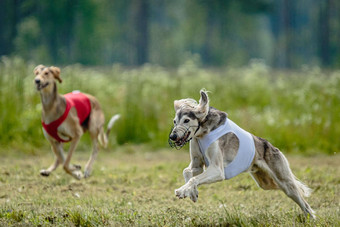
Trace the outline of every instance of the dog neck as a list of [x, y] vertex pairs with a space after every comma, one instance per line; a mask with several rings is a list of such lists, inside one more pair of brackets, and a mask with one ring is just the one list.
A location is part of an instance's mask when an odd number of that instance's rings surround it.
[[62, 95], [58, 94], [57, 90], [57, 86], [55, 82], [54, 82], [52, 86], [54, 86], [52, 88], [40, 91], [41, 100], [42, 104], [42, 121], [46, 123], [47, 124], [57, 119], [64, 113], [66, 106], [66, 104], [65, 100]]
[[212, 107], [210, 107], [208, 114], [200, 123], [200, 128], [197, 132], [195, 137], [202, 138], [209, 133], [209, 132], [214, 130], [220, 126], [224, 124], [227, 118], [227, 113], [223, 112]]

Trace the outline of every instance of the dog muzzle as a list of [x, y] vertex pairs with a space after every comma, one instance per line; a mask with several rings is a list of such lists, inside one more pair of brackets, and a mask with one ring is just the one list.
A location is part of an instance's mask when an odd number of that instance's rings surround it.
[[187, 128], [186, 127], [182, 137], [178, 137], [177, 133], [173, 133], [174, 126], [172, 126], [172, 127], [169, 134], [168, 141], [169, 145], [173, 148], [175, 148], [178, 150], [180, 149], [190, 141], [193, 137], [190, 137], [191, 133], [192, 132], [188, 130], [192, 127], [198, 127], [195, 132], [194, 135], [195, 135], [198, 130], [200, 126], [199, 125], [197, 126], [191, 126]]

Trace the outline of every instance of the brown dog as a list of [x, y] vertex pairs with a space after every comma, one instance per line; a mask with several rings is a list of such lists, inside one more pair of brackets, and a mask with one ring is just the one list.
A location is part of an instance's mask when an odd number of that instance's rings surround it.
[[[52, 150], [56, 156], [55, 162], [47, 169], [40, 170], [41, 176], [49, 176], [51, 172], [55, 170], [61, 163], [65, 171], [77, 179], [84, 177], [88, 177], [91, 173], [93, 163], [98, 155], [98, 140], [103, 147], [107, 146], [109, 133], [115, 122], [119, 118], [119, 114], [114, 116], [110, 120], [106, 133], [103, 127], [105, 119], [99, 103], [96, 98], [90, 95], [77, 92], [62, 95], [58, 94], [56, 80], [61, 84], [60, 69], [54, 66], [48, 67], [39, 64], [34, 70], [35, 77], [34, 81], [37, 89], [40, 92], [42, 105], [42, 122], [44, 135], [51, 144]], [[82, 135], [88, 129], [92, 142], [93, 148], [93, 152], [85, 167], [84, 176], [80, 170], [82, 168], [78, 165], [71, 165], [70, 162], [72, 155]], [[71, 142], [66, 159], [64, 156], [63, 147], [63, 142]]]

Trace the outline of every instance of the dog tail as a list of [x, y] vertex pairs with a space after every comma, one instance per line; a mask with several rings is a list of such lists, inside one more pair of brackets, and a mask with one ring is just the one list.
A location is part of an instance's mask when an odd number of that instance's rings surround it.
[[98, 136], [99, 143], [105, 148], [107, 147], [108, 141], [108, 137], [111, 130], [115, 123], [120, 117], [120, 116], [121, 115], [117, 114], [113, 116], [112, 116], [108, 124], [107, 129], [105, 133], [102, 131]]
[[299, 191], [300, 191], [301, 195], [306, 196], [304, 197], [309, 197], [311, 195], [312, 191], [313, 190], [306, 185], [300, 181], [294, 176], [294, 179]]

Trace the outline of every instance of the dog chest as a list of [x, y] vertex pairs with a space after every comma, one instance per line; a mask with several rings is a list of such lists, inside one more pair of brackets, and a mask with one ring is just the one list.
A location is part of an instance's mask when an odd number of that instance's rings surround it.
[[76, 92], [69, 93], [64, 95], [64, 96], [66, 100], [66, 106], [64, 114], [58, 119], [48, 124], [42, 123], [43, 128], [44, 128], [47, 133], [58, 141], [61, 142], [68, 142], [71, 140], [65, 140], [59, 137], [58, 132], [58, 127], [64, 122], [68, 115], [71, 108], [75, 107], [77, 111], [77, 115], [79, 119], [79, 124], [82, 124], [88, 117], [91, 111], [91, 104], [89, 99], [85, 94], [75, 91]]
[[209, 162], [205, 154], [210, 145], [224, 135], [230, 132], [232, 132], [236, 135], [239, 140], [239, 146], [238, 151], [235, 157], [232, 162], [227, 165], [224, 169], [225, 179], [229, 179], [247, 170], [250, 166], [254, 158], [255, 154], [255, 146], [254, 141], [250, 133], [244, 130], [234, 123], [234, 122], [227, 118], [225, 124], [214, 130], [202, 138], [198, 139], [198, 143], [206, 164], [209, 165]]

